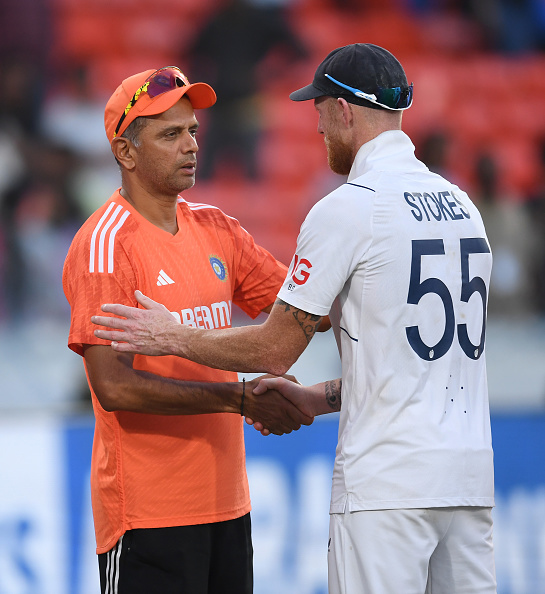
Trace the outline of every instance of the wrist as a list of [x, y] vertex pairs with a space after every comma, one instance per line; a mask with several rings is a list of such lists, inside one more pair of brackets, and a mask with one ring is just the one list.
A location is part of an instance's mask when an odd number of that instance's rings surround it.
[[177, 356], [183, 358], [189, 359], [191, 351], [191, 347], [190, 345], [193, 333], [198, 331], [198, 329], [192, 327], [181, 323], [176, 323], [171, 325], [166, 335], [165, 348], [165, 354]]
[[[246, 413], [249, 405], [248, 398], [250, 388], [245, 380], [239, 382], [231, 382], [219, 384], [215, 384], [219, 387], [219, 392], [223, 405], [223, 409], [221, 412], [233, 413], [243, 417]], [[243, 400], [243, 390], [244, 392], [244, 403]]]
[[240, 416], [244, 416], [245, 393], [246, 387], [246, 382], [245, 378], [243, 378], [242, 383], [242, 391], [240, 409]]

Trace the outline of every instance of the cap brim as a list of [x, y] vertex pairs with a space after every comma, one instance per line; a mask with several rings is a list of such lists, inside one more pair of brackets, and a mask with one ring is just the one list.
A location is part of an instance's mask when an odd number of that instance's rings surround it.
[[312, 84], [310, 84], [302, 88], [291, 93], [288, 97], [293, 101], [304, 101], [314, 99], [326, 95], [323, 91], [319, 89]]
[[205, 83], [198, 82], [190, 85], [186, 93], [195, 109], [201, 109], [210, 107], [216, 103], [216, 94], [212, 87]]
[[147, 105], [143, 102], [140, 104], [143, 106], [139, 111], [137, 102], [134, 107], [134, 115], [139, 116], [156, 115], [166, 111], [175, 105], [182, 96], [187, 95], [194, 109], [202, 109], [212, 106], [216, 101], [216, 95], [213, 89], [208, 84], [198, 82], [173, 90], [158, 96], [150, 100]]
[[210, 107], [216, 103], [216, 95], [212, 87], [205, 83], [198, 82], [169, 91], [154, 98], [144, 95], [135, 104], [129, 112], [116, 136], [121, 136], [130, 124], [138, 117], [155, 115], [163, 113], [172, 107], [186, 94], [194, 109], [201, 109]]

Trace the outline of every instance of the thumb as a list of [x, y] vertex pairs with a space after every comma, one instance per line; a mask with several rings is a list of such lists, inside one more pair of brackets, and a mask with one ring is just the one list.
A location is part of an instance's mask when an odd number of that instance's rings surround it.
[[276, 378], [270, 378], [266, 379], [262, 379], [253, 390], [253, 394], [259, 395], [263, 394], [270, 389], [274, 389], [276, 381]]

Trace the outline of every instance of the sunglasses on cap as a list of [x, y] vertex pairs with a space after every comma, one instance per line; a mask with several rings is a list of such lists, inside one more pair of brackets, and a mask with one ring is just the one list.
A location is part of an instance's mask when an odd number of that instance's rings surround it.
[[118, 123], [112, 138], [116, 137], [126, 117], [130, 110], [135, 104], [142, 93], [147, 93], [150, 98], [154, 98], [164, 93], [190, 84], [186, 76], [182, 73], [180, 69], [174, 66], [168, 66], [160, 69], [151, 74], [146, 80], [142, 86], [138, 88], [125, 109]]
[[400, 87], [386, 88], [378, 87], [374, 94], [364, 92], [358, 89], [345, 84], [335, 79], [328, 74], [324, 75], [335, 84], [349, 91], [359, 98], [362, 98], [390, 110], [400, 110], [407, 109], [412, 104], [413, 88], [413, 83], [405, 88]]

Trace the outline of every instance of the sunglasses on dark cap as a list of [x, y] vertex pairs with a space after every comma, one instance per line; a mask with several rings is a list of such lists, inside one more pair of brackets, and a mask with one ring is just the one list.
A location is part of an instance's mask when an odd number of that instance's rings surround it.
[[343, 83], [337, 80], [328, 74], [323, 74], [332, 82], [342, 88], [351, 92], [357, 97], [364, 99], [387, 109], [392, 110], [403, 110], [408, 108], [412, 105], [413, 89], [413, 83], [405, 88], [400, 87], [386, 88], [377, 87], [374, 93], [367, 93]]

